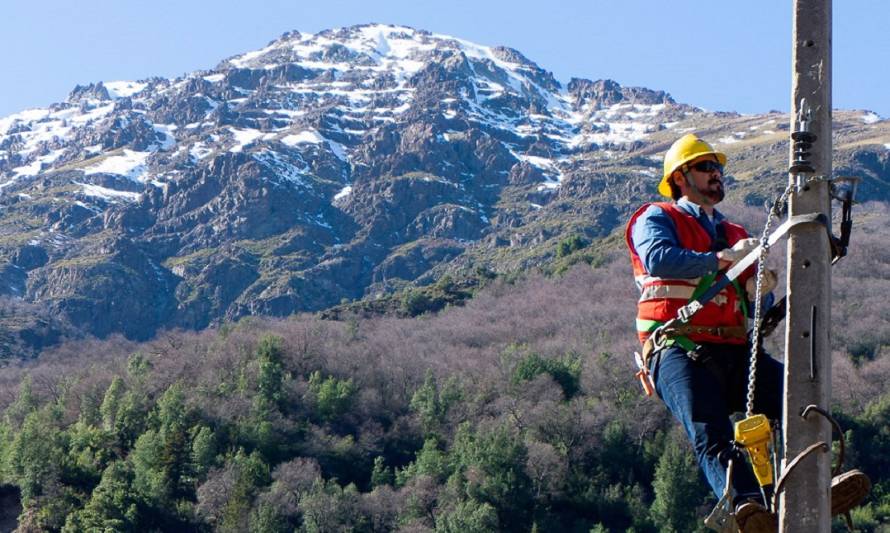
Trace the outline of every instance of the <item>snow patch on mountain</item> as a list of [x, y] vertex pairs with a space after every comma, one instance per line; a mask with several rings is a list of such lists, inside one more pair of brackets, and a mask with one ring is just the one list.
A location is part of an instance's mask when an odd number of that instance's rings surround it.
[[125, 176], [131, 180], [141, 182], [147, 178], [146, 173], [146, 160], [153, 152], [140, 152], [124, 149], [122, 154], [102, 158], [98, 163], [87, 167], [83, 170], [85, 175], [99, 174], [99, 173], [112, 174]]
[[350, 186], [345, 186], [336, 194], [335, 195], [333, 199], [336, 201], [345, 198], [351, 194], [354, 187]]
[[113, 203], [117, 200], [121, 200], [129, 202], [137, 201], [142, 193], [125, 191], [120, 191], [92, 184], [87, 184], [75, 182], [76, 185], [80, 185], [82, 188], [82, 193], [87, 196], [97, 197]]
[[302, 131], [296, 134], [287, 135], [281, 139], [281, 142], [289, 146], [295, 146], [303, 143], [318, 144], [326, 142], [326, 139], [316, 131], [312, 130], [310, 131]]
[[209, 146], [203, 142], [197, 142], [190, 147], [189, 152], [190, 156], [196, 161], [203, 159], [214, 152], [214, 148]]
[[262, 131], [254, 129], [242, 129], [231, 127], [227, 130], [232, 133], [236, 144], [233, 147], [229, 148], [229, 152], [237, 153], [243, 151], [243, 149], [255, 141], [264, 137], [266, 133]]
[[253, 155], [254, 159], [266, 165], [272, 169], [274, 176], [306, 187], [307, 183], [303, 178], [310, 170], [308, 166], [304, 161], [300, 160], [301, 166], [297, 166], [293, 162], [289, 161], [276, 152], [269, 150], [264, 150]]
[[177, 143], [174, 132], [178, 129], [178, 126], [174, 124], [154, 124], [153, 126], [154, 130], [163, 136], [164, 138], [160, 145], [153, 145], [152, 148], [156, 150], [165, 151], [171, 150]]

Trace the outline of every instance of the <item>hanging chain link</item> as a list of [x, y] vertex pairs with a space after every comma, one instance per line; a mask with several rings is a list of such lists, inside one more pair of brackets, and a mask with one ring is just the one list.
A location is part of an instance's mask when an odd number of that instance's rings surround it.
[[749, 363], [746, 417], [753, 416], [756, 381], [756, 364], [760, 341], [760, 325], [762, 306], [762, 287], [766, 261], [770, 247], [768, 240], [773, 218], [778, 216], [791, 192], [796, 188], [790, 183], [780, 197], [776, 199], [768, 213], [766, 222], [760, 240], [760, 251], [757, 263], [757, 268], [755, 273], [756, 285], [754, 300], [754, 315], [753, 320], [754, 324], [751, 345], [751, 353]]
[[[756, 365], [760, 342], [760, 325], [762, 313], [762, 287], [765, 270], [765, 265], [770, 247], [769, 242], [770, 228], [774, 217], [778, 217], [788, 201], [789, 196], [798, 188], [794, 183], [790, 183], [783, 192], [780, 197], [775, 200], [768, 213], [767, 220], [760, 239], [760, 253], [758, 258], [755, 279], [756, 285], [754, 301], [753, 331], [751, 345], [751, 352], [749, 364], [746, 416], [753, 416], [756, 382]], [[821, 181], [831, 181], [821, 176], [812, 176], [806, 180], [805, 184]]]

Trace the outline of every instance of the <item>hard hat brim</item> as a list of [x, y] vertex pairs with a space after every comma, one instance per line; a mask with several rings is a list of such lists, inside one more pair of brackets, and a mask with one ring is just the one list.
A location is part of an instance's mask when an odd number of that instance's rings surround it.
[[664, 174], [658, 186], [658, 191], [663, 197], [672, 198], [669, 182], [670, 176], [679, 168], [683, 165], [699, 157], [707, 155], [713, 155], [717, 158], [719, 163], [724, 166], [726, 165], [727, 157], [723, 152], [713, 151], [707, 151], [697, 152], [689, 155], [668, 172]]

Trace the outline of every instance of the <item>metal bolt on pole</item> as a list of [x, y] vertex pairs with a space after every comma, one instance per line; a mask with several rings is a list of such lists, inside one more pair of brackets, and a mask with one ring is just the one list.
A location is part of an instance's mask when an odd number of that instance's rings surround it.
[[[820, 441], [831, 443], [831, 425], [822, 417], [801, 418], [804, 407], [813, 404], [828, 409], [830, 405], [831, 367], [829, 337], [830, 313], [830, 245], [825, 227], [818, 224], [805, 224], [793, 229], [789, 238], [787, 258], [787, 328], [785, 341], [784, 466], [809, 446]], [[797, 188], [790, 201], [790, 216], [822, 212], [830, 222], [830, 185], [827, 179], [832, 172], [831, 102], [831, 0], [793, 0], [793, 26], [791, 132], [809, 131], [810, 135], [798, 135], [791, 147], [789, 179]], [[830, 532], [830, 454], [816, 453], [807, 456], [788, 478], [779, 500], [781, 532]]]

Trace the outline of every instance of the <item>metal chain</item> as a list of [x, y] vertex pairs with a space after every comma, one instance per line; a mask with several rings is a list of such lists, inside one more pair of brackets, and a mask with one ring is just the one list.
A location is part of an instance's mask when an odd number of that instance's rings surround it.
[[[799, 187], [790, 182], [779, 198], [775, 200], [768, 214], [767, 220], [760, 241], [761, 248], [757, 264], [756, 278], [754, 323], [749, 368], [746, 413], [747, 418], [753, 415], [756, 380], [756, 364], [760, 341], [760, 327], [762, 303], [762, 286], [766, 260], [770, 247], [768, 241], [773, 217], [778, 217], [792, 192], [798, 191]], [[824, 176], [811, 176], [801, 185], [805, 186], [818, 181], [832, 181]]]
[[780, 197], [776, 199], [768, 213], [767, 220], [760, 239], [760, 252], [757, 263], [757, 267], [755, 276], [756, 286], [754, 301], [753, 333], [749, 365], [746, 416], [749, 417], [753, 415], [756, 380], [756, 367], [757, 357], [760, 341], [760, 326], [762, 306], [762, 288], [766, 259], [769, 253], [770, 246], [768, 241], [773, 218], [778, 216], [796, 186], [792, 183], [788, 185]]

